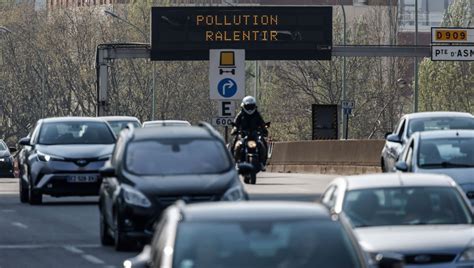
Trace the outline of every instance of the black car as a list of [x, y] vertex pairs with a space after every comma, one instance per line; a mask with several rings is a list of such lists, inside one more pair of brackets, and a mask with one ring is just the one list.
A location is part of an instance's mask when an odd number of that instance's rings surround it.
[[0, 178], [5, 177], [10, 177], [8, 178], [14, 177], [14, 159], [11, 153], [12, 153], [16, 152], [16, 148], [9, 148], [3, 140], [0, 140]]
[[[184, 205], [181, 201], [167, 209], [156, 229], [151, 245], [145, 247], [142, 253], [134, 258], [124, 261], [124, 268], [147, 267], [167, 268], [178, 267], [192, 267], [235, 268], [248, 267], [271, 268], [296, 268], [319, 267], [342, 268], [362, 268], [375, 266], [368, 255], [363, 252], [355, 237], [347, 220], [342, 216], [332, 215], [324, 206], [295, 202], [252, 202]], [[379, 267], [402, 267], [402, 256], [389, 256], [380, 254], [376, 257]]]
[[83, 196], [98, 195], [101, 182], [99, 174], [99, 170], [110, 157], [115, 143], [115, 136], [109, 125], [102, 119], [83, 117], [65, 117], [61, 118], [52, 118], [39, 120], [31, 136], [21, 139], [19, 144], [24, 146], [20, 170], [20, 202], [30, 202], [30, 204], [42, 204], [42, 195], [45, 194], [57, 197], [64, 196]]
[[[184, 128], [180, 127], [127, 129], [121, 132], [111, 159], [101, 171], [103, 178], [100, 194], [99, 204], [100, 214], [100, 234], [102, 244], [107, 245], [115, 244], [117, 250], [127, 249], [137, 243], [147, 241], [152, 236], [154, 223], [158, 220], [163, 210], [178, 200], [183, 200], [188, 203], [222, 201], [220, 200], [236, 201], [248, 199], [231, 156], [219, 134], [210, 125], [202, 125]], [[247, 167], [247, 173], [252, 168]]]

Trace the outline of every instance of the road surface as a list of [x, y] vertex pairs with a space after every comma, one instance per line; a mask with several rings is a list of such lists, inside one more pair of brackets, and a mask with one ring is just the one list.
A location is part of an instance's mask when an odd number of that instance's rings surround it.
[[[100, 267], [104, 268], [121, 267], [124, 259], [135, 256], [138, 252], [117, 252], [111, 247], [104, 247], [100, 245], [99, 236], [99, 215], [96, 197], [78, 198], [57, 198], [45, 197], [43, 206], [32, 206], [20, 203], [18, 195], [18, 179], [0, 179], [0, 268], [32, 267], [36, 268], [75, 267]], [[335, 176], [323, 175], [261, 173], [256, 185], [245, 185], [252, 200], [276, 200], [313, 201], [318, 199], [327, 184]]]

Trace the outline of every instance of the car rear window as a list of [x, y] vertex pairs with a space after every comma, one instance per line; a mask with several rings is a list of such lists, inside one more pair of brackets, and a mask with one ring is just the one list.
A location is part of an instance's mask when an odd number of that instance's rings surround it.
[[160, 141], [154, 140], [150, 140], [131, 142], [127, 148], [126, 157], [126, 167], [128, 171], [138, 175], [170, 175], [193, 174], [216, 174], [225, 172], [231, 168], [231, 161], [223, 144], [215, 140], [207, 139], [169, 139]]
[[410, 137], [413, 133], [418, 132], [437, 130], [451, 130], [474, 129], [474, 118], [470, 117], [435, 117], [431, 118], [422, 118], [414, 119], [410, 120], [408, 131], [408, 137]]
[[354, 268], [360, 267], [359, 256], [352, 241], [340, 223], [327, 220], [323, 221], [307, 220], [294, 220], [282, 221], [274, 220], [262, 220], [234, 222], [187, 222], [179, 224], [174, 253], [173, 268], [179, 268], [200, 267], [229, 268], [255, 267], [264, 268], [288, 268], [309, 267]]
[[76, 122], [58, 122], [44, 123], [41, 128], [38, 143], [45, 145], [54, 145], [77, 144], [111, 144], [115, 143], [115, 137], [105, 122], [84, 122], [78, 121]]

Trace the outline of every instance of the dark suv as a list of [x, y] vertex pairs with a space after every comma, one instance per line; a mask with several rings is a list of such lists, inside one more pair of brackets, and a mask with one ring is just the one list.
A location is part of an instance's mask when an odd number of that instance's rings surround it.
[[[101, 170], [103, 179], [100, 194], [99, 206], [100, 212], [100, 234], [102, 244], [107, 245], [115, 244], [116, 250], [124, 250], [139, 242], [148, 240], [153, 235], [153, 226], [164, 209], [178, 200], [182, 200], [186, 203], [247, 200], [248, 196], [243, 187], [231, 156], [218, 132], [206, 123], [199, 126], [185, 128], [181, 127], [126, 129], [121, 132], [112, 157]], [[251, 168], [242, 166], [240, 172], [249, 172]]]
[[45, 194], [57, 197], [64, 196], [83, 196], [98, 195], [101, 182], [99, 174], [99, 170], [110, 157], [116, 140], [111, 128], [104, 120], [88, 117], [64, 117], [58, 118], [40, 119], [30, 137], [23, 138], [18, 143], [24, 147], [21, 153], [20, 170], [20, 202], [30, 202], [30, 204], [42, 204], [42, 196]]

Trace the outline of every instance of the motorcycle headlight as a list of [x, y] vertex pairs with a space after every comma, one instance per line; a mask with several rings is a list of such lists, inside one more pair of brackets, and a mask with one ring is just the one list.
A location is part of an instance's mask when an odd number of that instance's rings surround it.
[[247, 142], [248, 149], [249, 148], [251, 148], [252, 149], [257, 147], [257, 143], [255, 141], [251, 140]]
[[41, 161], [47, 162], [51, 160], [64, 160], [64, 158], [57, 156], [55, 156], [43, 153], [38, 151], [37, 154], [38, 159]]
[[233, 187], [226, 191], [221, 200], [224, 201], [242, 201], [246, 199], [245, 196], [245, 194], [241, 186], [235, 186], [237, 187]]
[[461, 255], [458, 261], [461, 262], [470, 262], [474, 261], [474, 246], [470, 246], [472, 247], [467, 248]]
[[151, 207], [151, 203], [146, 196], [137, 190], [127, 185], [122, 185], [123, 192], [123, 196], [126, 203], [137, 206], [144, 207], [146, 208]]

